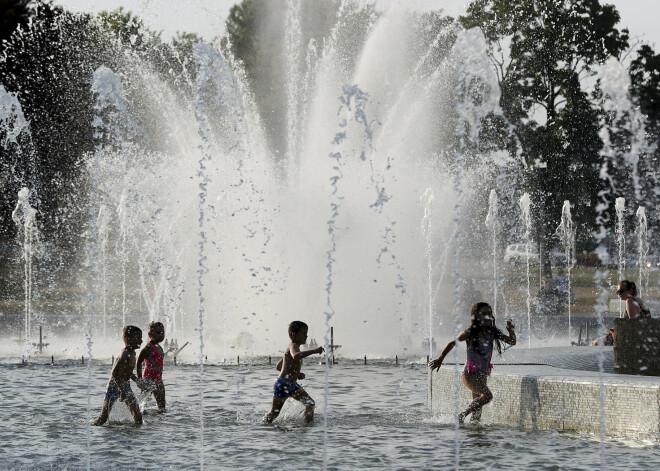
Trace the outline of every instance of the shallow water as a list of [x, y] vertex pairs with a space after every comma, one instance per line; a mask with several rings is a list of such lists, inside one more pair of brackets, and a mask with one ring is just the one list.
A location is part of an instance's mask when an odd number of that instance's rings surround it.
[[[450, 469], [455, 467], [455, 427], [450, 417], [433, 417], [426, 403], [427, 368], [420, 364], [395, 365], [384, 362], [365, 366], [360, 362], [343, 362], [331, 368], [327, 440], [327, 469]], [[305, 425], [302, 420], [302, 407], [290, 400], [273, 426], [262, 425], [259, 420], [269, 409], [275, 370], [263, 361], [258, 364], [206, 366], [204, 396], [204, 468], [209, 469], [287, 469], [291, 468], [322, 469], [324, 462], [323, 430], [324, 366], [308, 361], [304, 368], [308, 378], [301, 382], [318, 404], [314, 425]], [[1, 455], [0, 469], [83, 469], [87, 467], [87, 367], [69, 361], [65, 364], [0, 365]], [[153, 399], [146, 403], [145, 425], [133, 428], [129, 412], [123, 404], [117, 402], [107, 426], [91, 428], [90, 469], [113, 467], [121, 469], [200, 469], [200, 402], [198, 365], [170, 365], [165, 370], [168, 412], [158, 415]], [[460, 467], [467, 469], [493, 469], [513, 466], [517, 469], [600, 469], [600, 444], [596, 436], [553, 431], [535, 431], [486, 424], [461, 428], [459, 436]], [[660, 469], [660, 442], [648, 440], [610, 440], [606, 444], [606, 459], [612, 468], [639, 469]], [[91, 415], [94, 419], [100, 409], [110, 368], [108, 363], [92, 365]]]

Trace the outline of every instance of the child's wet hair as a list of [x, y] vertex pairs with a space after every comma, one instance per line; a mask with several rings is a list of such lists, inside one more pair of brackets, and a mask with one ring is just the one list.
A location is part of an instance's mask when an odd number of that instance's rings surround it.
[[123, 328], [122, 334], [122, 338], [130, 338], [134, 337], [138, 334], [142, 335], [142, 331], [139, 327], [131, 325], [128, 325]]
[[637, 296], [638, 292], [636, 286], [636, 285], [633, 281], [627, 280], [621, 280], [619, 283], [624, 291], [632, 290], [632, 294], [633, 296]]
[[164, 326], [162, 322], [158, 321], [154, 321], [150, 323], [149, 328], [149, 332], [153, 332], [156, 328], [160, 327], [163, 331], [164, 333]]
[[[478, 332], [481, 327], [481, 323], [478, 314], [481, 309], [486, 307], [492, 309], [488, 303], [484, 302], [474, 304], [471, 310], [471, 321], [470, 326], [468, 329], [468, 334], [472, 337], [471, 341], [476, 341], [478, 336]], [[494, 313], [492, 314], [492, 323], [486, 328], [486, 332], [494, 336], [493, 342], [500, 356], [502, 353], [502, 346], [499, 337], [504, 334], [496, 327]]]
[[485, 308], [483, 307], [487, 307], [491, 308], [489, 304], [485, 302], [481, 302], [474, 304], [471, 310], [471, 320], [476, 320], [478, 319], [477, 315], [480, 309]]
[[289, 324], [288, 330], [289, 334], [293, 334], [297, 333], [304, 328], [308, 329], [308, 325], [305, 323], [301, 321], [294, 321]]

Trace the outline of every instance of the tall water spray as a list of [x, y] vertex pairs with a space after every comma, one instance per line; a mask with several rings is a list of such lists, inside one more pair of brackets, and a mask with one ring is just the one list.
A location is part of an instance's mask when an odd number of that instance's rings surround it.
[[639, 206], [636, 213], [637, 223], [636, 231], [638, 244], [638, 262], [639, 266], [638, 291], [640, 296], [642, 295], [645, 285], [648, 281], [648, 277], [647, 256], [649, 251], [648, 232], [648, 223], [645, 209], [643, 206]]
[[[598, 244], [595, 251], [601, 264], [604, 268], [597, 268], [594, 277], [595, 285], [599, 291], [595, 307], [599, 329], [604, 330], [604, 315], [608, 310], [608, 303], [609, 295], [608, 282], [609, 274], [608, 265], [610, 262], [610, 255], [605, 242], [607, 235], [607, 219], [605, 214], [608, 207], [607, 203], [607, 196], [610, 190], [602, 190], [599, 194], [599, 198], [602, 202], [597, 205], [597, 217], [596, 221], [599, 228], [594, 234], [596, 240]], [[604, 363], [605, 359], [602, 349], [598, 354], [599, 380], [600, 385], [599, 392], [600, 413], [599, 417], [600, 421], [600, 452], [601, 470], [606, 470], [605, 431], [605, 388], [603, 382]], [[602, 174], [606, 177], [607, 171], [603, 170]]]
[[[335, 259], [337, 248], [337, 230], [336, 223], [344, 196], [339, 190], [339, 184], [343, 176], [344, 159], [340, 150], [330, 153], [329, 157], [334, 161], [333, 169], [334, 173], [330, 178], [331, 183], [330, 206], [330, 216], [327, 221], [327, 229], [329, 240], [329, 248], [326, 252], [327, 258], [326, 289], [325, 334], [324, 338], [325, 350], [324, 395], [324, 411], [323, 424], [324, 428], [323, 439], [323, 461], [324, 469], [327, 469], [327, 454], [328, 428], [327, 415], [329, 400], [329, 362], [334, 358], [330, 349], [330, 340], [331, 322], [335, 314], [335, 310], [333, 306], [333, 279]], [[347, 137], [346, 127], [348, 123], [347, 119], [343, 119], [340, 123], [340, 129], [335, 135], [333, 144], [340, 146]], [[344, 90], [345, 94], [342, 98], [343, 105], [340, 110], [347, 114], [349, 113], [352, 105], [352, 95], [350, 90]], [[359, 98], [367, 98], [360, 93]]]
[[224, 62], [214, 49], [201, 44], [196, 44], [194, 53], [198, 72], [195, 85], [195, 115], [198, 125], [198, 133], [201, 140], [199, 146], [200, 154], [198, 165], [197, 177], [199, 181], [198, 206], [198, 250], [197, 293], [199, 305], [198, 313], [199, 325], [199, 354], [198, 358], [199, 368], [200, 421], [199, 438], [200, 468], [204, 468], [204, 346], [204, 328], [206, 303], [205, 298], [205, 277], [208, 271], [206, 247], [208, 243], [207, 230], [209, 208], [207, 203], [208, 193], [208, 187], [211, 182], [209, 175], [208, 167], [213, 159], [213, 147], [211, 121], [216, 108], [218, 98], [217, 91], [216, 72], [218, 63], [222, 67]]
[[99, 211], [97, 219], [99, 240], [100, 270], [101, 281], [100, 285], [101, 291], [101, 309], [103, 317], [103, 338], [107, 339], [107, 262], [107, 250], [109, 225], [110, 225], [108, 210], [105, 205], [101, 205]]
[[[597, 244], [594, 252], [597, 256], [600, 263], [594, 274], [594, 283], [598, 291], [598, 296], [594, 307], [597, 317], [598, 324], [601, 331], [605, 330], [604, 321], [604, 315], [609, 309], [608, 303], [609, 295], [609, 267], [611, 263], [611, 254], [607, 244], [608, 234], [611, 229], [612, 221], [608, 214], [610, 209], [612, 195], [615, 189], [614, 180], [608, 169], [608, 162], [603, 162], [600, 171], [600, 177], [605, 183], [606, 187], [598, 193], [598, 202], [596, 206], [596, 219], [597, 229], [593, 234]], [[606, 469], [605, 428], [605, 388], [603, 382], [604, 363], [605, 359], [604, 353], [601, 348], [598, 353], [599, 382], [600, 424], [600, 463], [602, 471]], [[617, 241], [619, 246], [619, 279], [622, 279], [625, 262], [623, 255], [625, 248], [624, 218], [625, 212], [625, 198], [616, 198], [615, 203]], [[601, 121], [601, 138], [603, 139], [605, 155], [613, 159], [613, 150], [609, 138], [609, 133], [605, 132], [607, 128], [606, 116]], [[622, 315], [620, 302], [620, 317]]]
[[30, 190], [26, 188], [22, 188], [18, 193], [18, 199], [17, 204], [12, 214], [12, 218], [17, 227], [17, 239], [22, 249], [22, 256], [24, 264], [24, 314], [25, 318], [24, 325], [25, 330], [24, 339], [24, 348], [23, 361], [28, 361], [30, 352], [31, 338], [32, 298], [33, 258], [40, 254], [40, 238], [37, 223], [37, 213], [36, 209], [32, 207], [29, 201], [30, 195]]
[[15, 94], [8, 92], [0, 83], [0, 129], [3, 137], [1, 143], [6, 150], [11, 143], [18, 146], [21, 136], [30, 133], [29, 128], [29, 124], [23, 113], [21, 104]]
[[129, 224], [129, 204], [127, 195], [125, 193], [120, 196], [120, 201], [117, 206], [117, 214], [119, 222], [119, 236], [116, 242], [116, 253], [121, 265], [121, 310], [122, 326], [126, 326], [127, 302], [127, 266], [129, 262], [128, 240]]
[[556, 231], [556, 234], [560, 241], [560, 243], [564, 250], [566, 271], [567, 275], [567, 284], [566, 288], [568, 317], [568, 338], [571, 339], [571, 311], [572, 307], [571, 298], [571, 271], [575, 262], [575, 242], [576, 230], [572, 218], [570, 201], [565, 200], [562, 209], [561, 221]]
[[21, 188], [31, 188], [33, 192], [32, 199], [38, 204], [38, 195], [35, 190], [35, 182], [31, 179], [37, 174], [36, 160], [32, 154], [33, 146], [29, 122], [25, 117], [21, 105], [16, 94], [8, 92], [0, 83], [0, 147], [6, 151], [8, 156], [13, 156], [13, 162], [7, 160], [9, 173], [16, 184]]
[[651, 155], [657, 144], [650, 142], [646, 128], [646, 118], [642, 113], [639, 107], [633, 103], [631, 95], [631, 79], [627, 68], [614, 57], [610, 57], [602, 66], [599, 74], [600, 78], [600, 85], [603, 95], [603, 101], [602, 105], [607, 121], [602, 123], [599, 134], [603, 142], [603, 153], [611, 162], [612, 167], [618, 170], [626, 167], [630, 168], [631, 181], [622, 182], [624, 188], [632, 184], [634, 192], [631, 196], [639, 202], [643, 197], [639, 171], [640, 157]]
[[433, 281], [433, 260], [434, 237], [432, 216], [432, 212], [434, 200], [433, 190], [428, 187], [420, 198], [420, 202], [423, 208], [423, 216], [421, 226], [421, 230], [425, 238], [425, 252], [427, 264], [427, 278], [428, 300], [429, 323], [428, 328], [429, 358], [433, 358], [433, 320], [435, 309], [435, 301]]
[[[615, 200], [616, 223], [615, 230], [617, 247], [618, 249], [618, 279], [621, 280], [625, 279], [626, 259], [627, 250], [626, 245], [625, 220], [626, 208], [626, 202], [625, 198], [620, 197]], [[619, 317], [623, 317], [623, 305], [620, 299], [619, 304]]]
[[499, 228], [498, 199], [496, 189], [491, 189], [489, 196], [489, 207], [485, 222], [486, 226], [491, 230], [491, 237], [493, 264], [492, 297], [493, 307], [493, 312], [497, 314], [498, 286], [498, 232]]
[[[451, 61], [456, 75], [455, 94], [458, 98], [455, 103], [457, 118], [455, 132], [457, 139], [455, 147], [454, 180], [454, 192], [456, 196], [456, 202], [454, 206], [454, 219], [457, 230], [454, 242], [454, 258], [455, 300], [454, 305], [455, 327], [454, 339], [457, 337], [460, 328], [459, 315], [461, 278], [459, 269], [461, 261], [462, 230], [463, 174], [466, 160], [480, 153], [480, 132], [482, 128], [482, 120], [491, 113], [499, 111], [500, 88], [487, 54], [488, 48], [484, 35], [478, 28], [459, 32], [452, 50]], [[458, 470], [460, 459], [458, 422], [459, 400], [458, 349], [454, 348], [455, 376], [455, 411], [456, 415], [455, 430], [455, 466]]]
[[[92, 367], [94, 341], [94, 331], [96, 316], [98, 309], [98, 287], [95, 282], [99, 279], [99, 262], [107, 242], [107, 210], [103, 210], [102, 199], [104, 181], [102, 168], [104, 159], [109, 149], [121, 147], [124, 136], [130, 132], [131, 121], [127, 119], [128, 109], [119, 77], [108, 68], [103, 66], [94, 71], [91, 90], [95, 98], [93, 127], [95, 142], [95, 151], [88, 160], [88, 167], [90, 175], [89, 204], [88, 210], [89, 226], [86, 234], [87, 252], [87, 351], [88, 355], [87, 366], [87, 467], [90, 468], [91, 454], [91, 411]], [[103, 278], [101, 285], [105, 292], [105, 272], [101, 270]], [[106, 320], [104, 315], [103, 321], [104, 333]], [[101, 236], [103, 230], [106, 234]]]
[[30, 197], [35, 201], [37, 197], [36, 193], [30, 190], [31, 185], [26, 171], [34, 173], [34, 168], [30, 169], [16, 170], [22, 166], [24, 161], [30, 162], [27, 167], [34, 166], [35, 159], [24, 153], [25, 147], [31, 149], [31, 135], [29, 125], [16, 94], [7, 92], [4, 86], [0, 85], [0, 146], [9, 154], [14, 154], [15, 163], [9, 164], [9, 170], [13, 179], [21, 188], [18, 192], [18, 197], [16, 206], [12, 213], [12, 219], [17, 227], [17, 241], [21, 248], [21, 252], [24, 265], [24, 336], [23, 361], [28, 361], [30, 352], [30, 344], [32, 312], [32, 268], [33, 258], [40, 253], [39, 235], [37, 225], [37, 210], [30, 205]]
[[299, 142], [300, 86], [301, 82], [300, 75], [300, 56], [302, 37], [300, 20], [301, 6], [300, 0], [287, 0], [285, 33], [286, 51], [287, 87], [287, 113], [286, 117], [287, 125], [286, 153], [289, 164], [289, 179], [296, 179], [297, 175], [299, 152]]
[[520, 216], [523, 229], [523, 237], [525, 241], [526, 249], [526, 265], [527, 295], [526, 299], [527, 307], [527, 318], [528, 348], [531, 348], [531, 289], [530, 266], [530, 257], [532, 244], [531, 233], [532, 228], [531, 209], [531, 202], [529, 193], [524, 193], [519, 200]]

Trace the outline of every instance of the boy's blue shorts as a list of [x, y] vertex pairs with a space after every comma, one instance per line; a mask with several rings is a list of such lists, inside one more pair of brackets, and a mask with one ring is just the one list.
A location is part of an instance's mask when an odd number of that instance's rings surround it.
[[274, 383], [273, 392], [274, 397], [280, 399], [284, 399], [289, 397], [297, 390], [302, 388], [302, 386], [295, 382], [291, 383], [284, 380], [279, 376]]
[[[105, 396], [105, 401], [110, 404], [111, 404], [118, 400], [121, 394], [121, 392], [119, 388], [114, 381], [111, 380], [108, 384], [107, 390]], [[133, 395], [132, 390], [130, 386], [130, 382], [126, 381], [124, 384], [124, 388], [127, 395]]]

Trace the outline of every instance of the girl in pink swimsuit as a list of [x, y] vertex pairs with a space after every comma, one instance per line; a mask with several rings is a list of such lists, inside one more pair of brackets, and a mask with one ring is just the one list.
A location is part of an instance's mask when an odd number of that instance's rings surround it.
[[[494, 345], [500, 355], [502, 351], [501, 341], [513, 345], [517, 342], [513, 324], [507, 320], [507, 326], [508, 336], [495, 326], [494, 318], [491, 307], [486, 303], [481, 302], [474, 305], [471, 312], [471, 325], [457, 336], [457, 341], [466, 341], [467, 347], [467, 361], [461, 379], [463, 383], [472, 393], [472, 401], [466, 410], [458, 415], [458, 421], [461, 425], [467, 415], [472, 414], [471, 421], [480, 421], [482, 407], [491, 401], [493, 396], [487, 385], [487, 380], [492, 368], [491, 360]], [[428, 364], [431, 370], [440, 368], [444, 359], [456, 344], [456, 340], [452, 340], [443, 351], [439, 357]]]
[[[162, 348], [159, 344], [165, 339], [164, 325], [160, 322], [151, 322], [149, 330], [150, 341], [141, 351], [137, 360], [137, 368], [138, 378], [142, 378], [140, 384], [141, 389], [152, 393], [157, 403], [159, 410], [165, 411], [165, 390], [162, 378], [164, 353]], [[143, 361], [146, 365], [143, 373], [142, 368]]]

